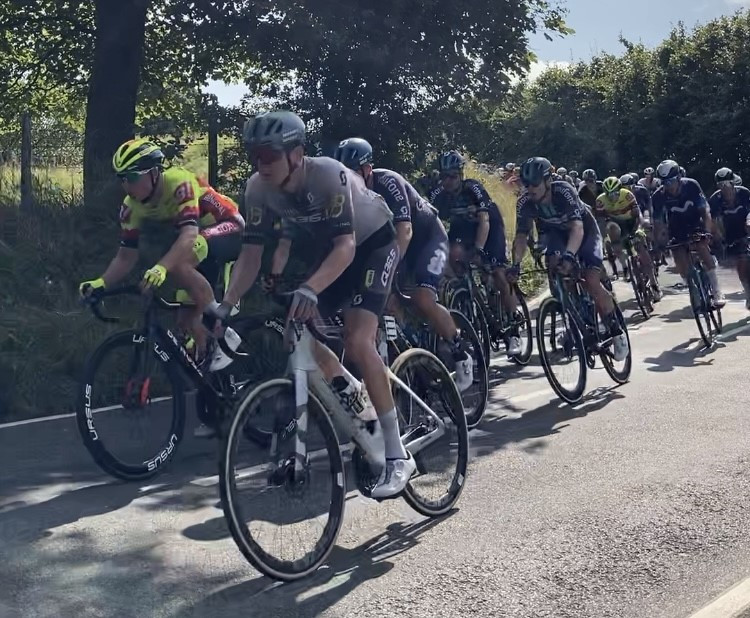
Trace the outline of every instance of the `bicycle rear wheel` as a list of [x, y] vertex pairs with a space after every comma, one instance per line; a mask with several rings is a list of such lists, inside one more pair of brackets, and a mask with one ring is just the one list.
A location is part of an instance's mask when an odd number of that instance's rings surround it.
[[518, 330], [522, 345], [522, 350], [520, 354], [510, 357], [511, 361], [522, 366], [527, 365], [530, 361], [533, 350], [533, 340], [534, 338], [530, 313], [525, 297], [521, 291], [520, 288], [516, 287], [516, 292], [518, 303], [513, 319], [518, 326]]
[[653, 309], [650, 305], [647, 295], [647, 291], [643, 283], [643, 279], [642, 266], [639, 259], [631, 256], [628, 256], [628, 265], [631, 275], [631, 284], [636, 301], [641, 312], [645, 320], [649, 319]]
[[628, 353], [625, 359], [621, 361], [616, 361], [609, 350], [604, 350], [600, 353], [600, 357], [607, 373], [617, 384], [625, 384], [629, 379], [632, 368], [632, 351], [626, 322], [619, 306], [615, 303], [615, 314], [617, 319], [624, 334], [626, 335], [628, 343]]
[[[240, 402], [222, 446], [219, 470], [221, 503], [229, 530], [240, 551], [255, 568], [269, 577], [284, 581], [292, 581], [306, 576], [315, 570], [325, 561], [334, 545], [342, 525], [346, 491], [343, 461], [335, 431], [319, 400], [310, 392], [306, 415], [297, 417], [294, 388], [291, 380], [279, 378], [268, 381], [249, 390]], [[273, 448], [267, 449], [246, 438], [245, 425], [260, 415], [273, 417]], [[307, 447], [304, 461], [299, 462], [298, 439]]]
[[435, 517], [445, 514], [455, 505], [464, 487], [469, 457], [469, 441], [465, 415], [459, 393], [448, 371], [435, 355], [422, 349], [411, 349], [400, 355], [390, 368], [396, 377], [429, 407], [437, 418], [423, 409], [398, 382], [392, 380], [392, 390], [398, 411], [407, 410], [411, 422], [407, 425], [401, 422], [401, 433], [405, 448], [411, 452], [417, 465], [417, 470], [404, 491], [403, 496], [406, 502], [420, 514], [430, 517]]
[[181, 377], [177, 366], [155, 342], [144, 337], [138, 331], [131, 330], [115, 333], [106, 338], [86, 361], [76, 409], [77, 426], [85, 446], [101, 469], [114, 477], [127, 481], [141, 481], [158, 475], [173, 458], [183, 437], [185, 422], [185, 404]]
[[546, 376], [555, 393], [566, 402], [573, 404], [581, 400], [585, 390], [587, 374], [586, 352], [580, 331], [570, 315], [565, 312], [560, 301], [553, 297], [546, 299], [541, 303], [537, 319], [537, 340], [541, 362]]
[[[486, 409], [488, 394], [488, 371], [482, 351], [481, 344], [475, 330], [467, 318], [461, 312], [454, 310], [449, 310], [464, 346], [464, 350], [472, 357], [473, 381], [471, 386], [460, 394], [466, 416], [467, 427], [471, 429], [478, 425]], [[452, 349], [442, 340], [436, 337], [434, 353], [451, 373], [455, 372], [456, 363], [453, 358]]]
[[489, 328], [487, 319], [481, 306], [472, 298], [467, 289], [458, 289], [451, 297], [448, 309], [459, 311], [465, 315], [470, 321], [478, 337], [482, 347], [482, 352], [484, 356], [485, 363], [488, 367], [490, 363], [491, 348]]

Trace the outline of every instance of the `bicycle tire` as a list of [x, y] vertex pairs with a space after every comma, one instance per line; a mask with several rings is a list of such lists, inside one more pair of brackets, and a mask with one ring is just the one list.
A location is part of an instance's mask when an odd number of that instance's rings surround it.
[[[468, 429], [472, 429], [478, 425], [486, 410], [489, 387], [487, 366], [484, 358], [481, 344], [474, 328], [468, 318], [462, 313], [453, 309], [449, 311], [457, 328], [460, 332], [462, 339], [469, 342], [474, 353], [472, 357], [473, 362], [474, 382], [476, 386], [478, 397], [476, 403], [470, 408], [464, 407]], [[441, 358], [438, 353], [439, 339], [435, 337], [432, 353]], [[447, 363], [441, 360], [446, 367], [451, 366], [452, 358]], [[465, 399], [462, 394], [462, 404]]]
[[527, 335], [525, 344], [520, 354], [509, 357], [511, 361], [518, 365], [523, 366], [527, 365], [530, 361], [533, 351], [533, 338], [534, 340], [533, 327], [529, 309], [524, 295], [520, 289], [516, 285], [516, 292], [518, 303], [517, 312], [520, 311], [523, 316], [523, 321], [526, 326]]
[[[463, 288], [455, 291], [451, 296], [448, 308], [462, 313], [469, 319], [477, 334], [481, 343], [486, 366], [489, 367], [491, 356], [489, 327], [487, 319], [482, 307], [476, 300], [472, 298], [467, 289]], [[472, 303], [474, 311], [472, 313]]]
[[[430, 379], [428, 383], [421, 385], [428, 392], [416, 394], [428, 404], [428, 394], [440, 394], [441, 409], [433, 411], [438, 415], [441, 411], [445, 416], [444, 421], [449, 432], [453, 427], [455, 435], [443, 441], [450, 449], [456, 448], [456, 461], [451, 479], [446, 490], [436, 499], [428, 499], [420, 493], [418, 485], [414, 483], [424, 476], [427, 464], [427, 456], [423, 450], [415, 455], [418, 475], [412, 478], [402, 494], [405, 501], [417, 512], [428, 517], [438, 517], [450, 511], [455, 505], [464, 489], [469, 457], [469, 441], [465, 415], [460, 395], [456, 386], [447, 369], [434, 354], [426, 350], [414, 348], [406, 351], [395, 360], [391, 368], [394, 374], [410, 386], [414, 391], [416, 385], [409, 385], [407, 371], [412, 368], [426, 369]], [[397, 383], [391, 382], [395, 401], [399, 401]], [[434, 488], [435, 482], [431, 481], [426, 486]]]
[[692, 266], [688, 279], [689, 296], [694, 318], [698, 328], [701, 337], [706, 347], [710, 347], [713, 343], [714, 338], [713, 329], [713, 325], [708, 307], [709, 300], [703, 288], [698, 270]]
[[612, 380], [621, 385], [628, 382], [632, 369], [632, 348], [630, 342], [627, 326], [624, 316], [618, 305], [615, 303], [615, 314], [620, 325], [627, 339], [628, 345], [628, 354], [624, 362], [623, 368], [619, 370], [614, 366], [615, 361], [605, 350], [599, 354], [605, 369]]
[[641, 269], [641, 265], [640, 260], [628, 255], [628, 265], [631, 275], [631, 284], [637, 304], [645, 320], [649, 320], [651, 313], [646, 296], [646, 291], [643, 285], [643, 275]]
[[[547, 314], [553, 315], [564, 315], [562, 304], [555, 297], [544, 299], [540, 306], [536, 325], [539, 354], [543, 369], [549, 383], [555, 393], [564, 401], [570, 404], [579, 403], [585, 391], [588, 367], [586, 359], [586, 353], [581, 334], [575, 322], [569, 314], [566, 316], [567, 330], [573, 339], [572, 343], [577, 351], [578, 362], [580, 369], [579, 377], [574, 389], [568, 389], [563, 386], [553, 371], [545, 343], [544, 321]], [[552, 345], [557, 348], [557, 340]]]
[[173, 362], [159, 360], [172, 387], [172, 416], [169, 433], [166, 441], [156, 450], [156, 454], [138, 465], [123, 462], [110, 452], [97, 431], [92, 404], [95, 400], [94, 387], [96, 374], [106, 356], [118, 348], [134, 346], [141, 333], [135, 330], [128, 330], [114, 333], [106, 338], [89, 356], [85, 363], [76, 409], [77, 426], [85, 447], [102, 470], [113, 477], [126, 481], [140, 481], [152, 478], [161, 473], [173, 459], [184, 436], [185, 420], [185, 402], [182, 378], [178, 366]]
[[253, 411], [253, 403], [271, 389], [288, 389], [290, 398], [294, 402], [294, 387], [292, 381], [286, 378], [279, 378], [269, 380], [250, 389], [241, 400], [222, 445], [219, 469], [220, 498], [225, 519], [231, 535], [243, 556], [260, 572], [274, 579], [282, 581], [295, 581], [312, 573], [326, 560], [334, 546], [342, 525], [346, 495], [346, 485], [343, 458], [334, 428], [320, 401], [310, 391], [308, 405], [308, 424], [314, 418], [324, 438], [333, 477], [329, 516], [321, 539], [316, 544], [313, 556], [305, 559], [283, 560], [271, 555], [261, 547], [250, 532], [243, 516], [237, 491], [236, 478], [234, 473], [237, 446], [244, 433], [243, 426]]

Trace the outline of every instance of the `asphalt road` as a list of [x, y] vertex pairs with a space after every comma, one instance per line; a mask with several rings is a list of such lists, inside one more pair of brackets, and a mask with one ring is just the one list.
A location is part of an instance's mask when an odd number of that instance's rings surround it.
[[[635, 364], [630, 383], [616, 389], [601, 367], [589, 374], [589, 395], [579, 406], [564, 406], [555, 398], [535, 359], [522, 370], [500, 359], [493, 370], [492, 410], [471, 437], [473, 456], [466, 488], [455, 512], [440, 521], [425, 520], [400, 501], [377, 504], [351, 493], [342, 534], [327, 566], [303, 582], [280, 585], [260, 576], [246, 563], [229, 536], [217, 500], [215, 443], [187, 438], [171, 468], [147, 486], [113, 482], [98, 470], [81, 444], [72, 417], [0, 429], [0, 617], [119, 616], [351, 616], [676, 617], [689, 616], [734, 583], [750, 576], [750, 412], [747, 405], [750, 320], [733, 273], [721, 272], [729, 302], [724, 312], [725, 333], [712, 350], [702, 350], [684, 291], [670, 290], [648, 323], [632, 316], [630, 328]], [[618, 297], [628, 299], [628, 286], [617, 282]], [[634, 316], [632, 301], [625, 301], [626, 315]], [[676, 283], [675, 275], [663, 276], [666, 286]]]

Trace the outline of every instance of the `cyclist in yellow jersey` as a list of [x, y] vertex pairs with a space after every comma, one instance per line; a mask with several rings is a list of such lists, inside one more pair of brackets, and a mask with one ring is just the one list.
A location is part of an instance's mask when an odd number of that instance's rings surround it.
[[[213, 289], [224, 264], [236, 260], [241, 249], [244, 221], [234, 201], [216, 191], [189, 171], [179, 167], [164, 168], [165, 157], [159, 147], [146, 139], [127, 141], [117, 149], [113, 157], [113, 167], [127, 194], [120, 209], [121, 237], [119, 250], [101, 277], [80, 283], [80, 294], [85, 296], [118, 283], [130, 273], [137, 263], [139, 234], [142, 224], [146, 219], [175, 224], [178, 236], [168, 252], [144, 274], [141, 285], [144, 291], [161, 286], [169, 273], [186, 292], [178, 293], [178, 299], [193, 304], [192, 308], [181, 312], [179, 325], [195, 337], [197, 358], [202, 358], [205, 352], [207, 335], [201, 324], [202, 311], [215, 301]], [[227, 362], [225, 356], [216, 354], [210, 369], [219, 369], [216, 365]]]
[[604, 228], [612, 244], [613, 250], [619, 257], [624, 273], [627, 259], [624, 251], [622, 241], [623, 237], [633, 237], [633, 245], [648, 274], [655, 296], [655, 302], [661, 299], [662, 294], [655, 276], [652, 260], [646, 244], [646, 234], [642, 228], [643, 222], [643, 217], [635, 195], [629, 190], [623, 187], [619, 178], [613, 176], [605, 179], [602, 184], [603, 193], [596, 198], [595, 213], [596, 217], [604, 222]]

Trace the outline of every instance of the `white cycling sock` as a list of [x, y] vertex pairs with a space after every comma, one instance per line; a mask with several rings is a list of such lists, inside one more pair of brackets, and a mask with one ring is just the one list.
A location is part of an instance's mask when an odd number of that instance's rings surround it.
[[719, 284], [716, 270], [712, 269], [706, 273], [713, 289], [715, 295], [721, 295], [721, 290]]
[[395, 408], [385, 414], [378, 417], [380, 422], [383, 433], [385, 452], [386, 459], [407, 459], [407, 454], [400, 439], [397, 413]]

